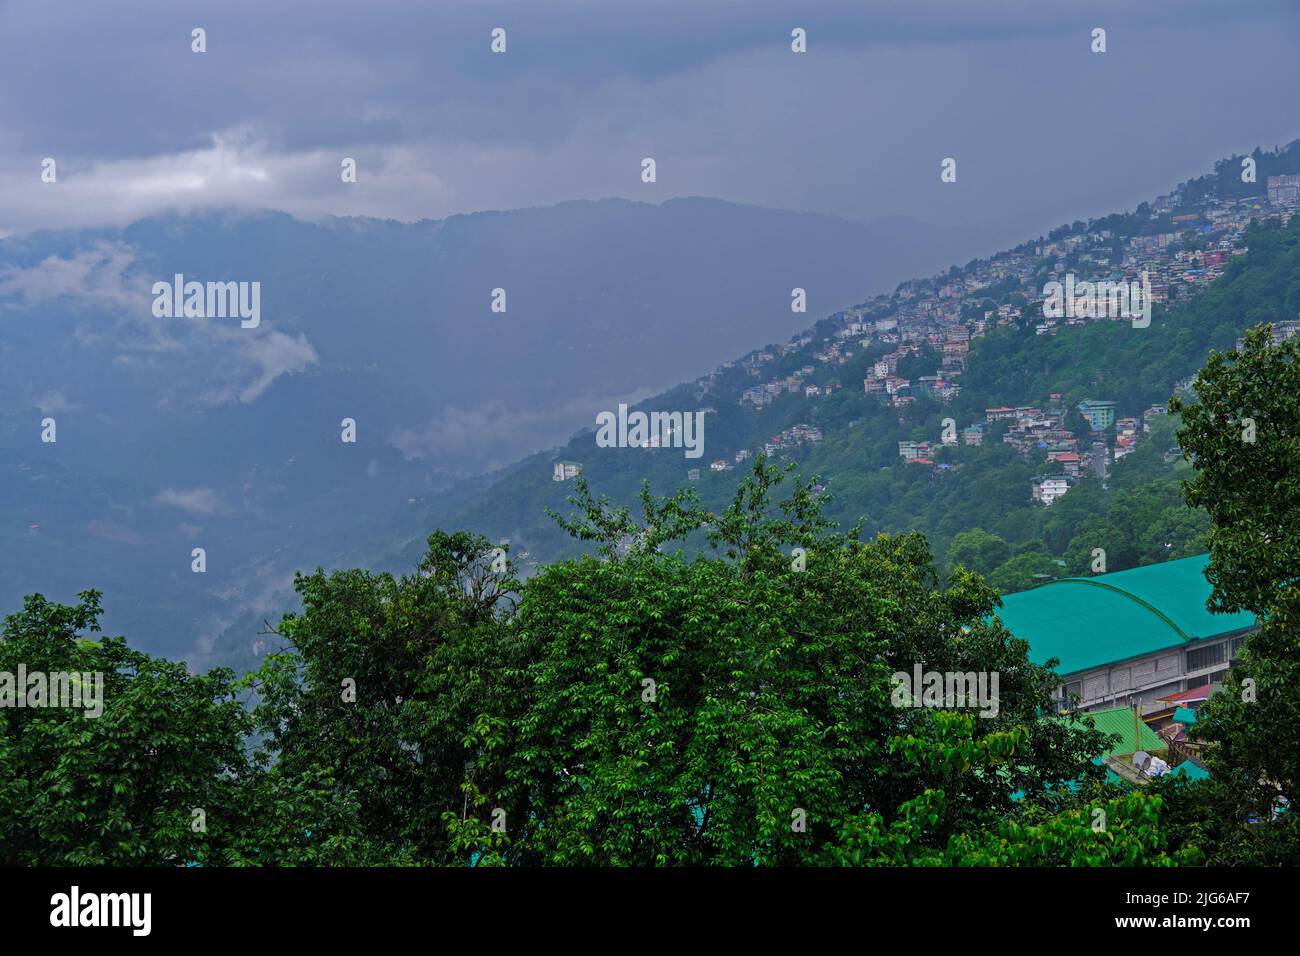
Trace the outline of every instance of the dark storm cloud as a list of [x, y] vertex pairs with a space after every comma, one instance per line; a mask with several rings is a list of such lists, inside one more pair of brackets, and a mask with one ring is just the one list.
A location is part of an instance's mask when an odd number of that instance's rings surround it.
[[[1225, 4], [1208, 0], [1066, 4], [1026, 0], [784, 3], [730, 0], [460, 2], [143, 2], [52, 6], [42, 0], [13, 0], [0, 8], [0, 129], [0, 230], [125, 221], [163, 208], [213, 204], [281, 208], [298, 215], [367, 214], [410, 219], [613, 195], [652, 200], [697, 194], [864, 219], [898, 214], [923, 219], [967, 240], [975, 253], [1072, 219], [1137, 203], [1230, 152], [1287, 141], [1300, 132], [1293, 96], [1300, 74], [1294, 55], [1300, 19], [1291, 0]], [[947, 155], [959, 159], [958, 184], [940, 187], [937, 163]], [[351, 187], [338, 182], [341, 157], [357, 157], [362, 181]], [[49, 155], [60, 161], [58, 187], [39, 183], [39, 161]], [[509, 53], [497, 57], [488, 50], [488, 32], [499, 25], [509, 32]], [[643, 155], [659, 161], [659, 184], [644, 186], [637, 176]], [[789, 31], [796, 25], [808, 29], [810, 53], [790, 54]], [[1096, 25], [1108, 30], [1108, 53], [1089, 53], [1088, 32]], [[190, 29], [207, 29], [208, 53], [190, 53]]]

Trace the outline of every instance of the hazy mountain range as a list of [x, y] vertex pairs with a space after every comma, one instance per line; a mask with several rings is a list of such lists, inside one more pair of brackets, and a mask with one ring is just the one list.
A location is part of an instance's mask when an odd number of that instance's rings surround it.
[[[654, 205], [612, 199], [414, 223], [339, 218], [311, 225], [281, 213], [156, 216], [122, 228], [32, 234], [0, 240], [0, 479], [0, 594], [7, 612], [33, 590], [64, 601], [84, 587], [106, 591], [106, 626], [151, 650], [203, 661], [211, 641], [239, 614], [275, 608], [295, 569], [364, 559], [410, 533], [453, 479], [495, 468], [561, 441], [618, 401], [642, 398], [809, 324], [809, 315], [791, 312], [791, 289], [806, 288], [808, 314], [821, 316], [952, 258], [942, 238], [905, 219], [869, 224], [702, 199], [680, 199]], [[153, 312], [155, 282], [259, 282], [260, 323], [244, 329], [237, 318], [158, 318]], [[191, 553], [205, 548], [207, 572], [193, 573]], [[340, 440], [345, 417], [356, 421], [356, 443]], [[506, 312], [491, 311], [493, 289], [505, 289]]]

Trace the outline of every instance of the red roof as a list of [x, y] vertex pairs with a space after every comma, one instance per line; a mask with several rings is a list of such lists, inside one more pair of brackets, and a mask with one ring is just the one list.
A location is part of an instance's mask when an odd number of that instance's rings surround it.
[[1185, 704], [1205, 701], [1209, 699], [1211, 686], [1208, 684], [1201, 687], [1158, 698], [1158, 702], [1165, 702], [1173, 704]]

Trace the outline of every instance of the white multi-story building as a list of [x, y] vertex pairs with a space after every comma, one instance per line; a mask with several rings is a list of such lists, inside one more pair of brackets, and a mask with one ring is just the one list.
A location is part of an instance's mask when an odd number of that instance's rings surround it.
[[1058, 498], [1066, 494], [1069, 490], [1071, 482], [1068, 476], [1053, 476], [1044, 478], [1039, 482], [1032, 483], [1032, 495], [1034, 499], [1042, 502], [1045, 506], [1049, 506]]

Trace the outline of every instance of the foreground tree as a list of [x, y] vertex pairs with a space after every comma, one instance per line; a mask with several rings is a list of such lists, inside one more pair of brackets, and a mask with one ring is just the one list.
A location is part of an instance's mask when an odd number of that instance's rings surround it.
[[1300, 827], [1296, 823], [1296, 787], [1300, 774], [1300, 360], [1295, 340], [1272, 345], [1270, 326], [1249, 330], [1241, 353], [1213, 354], [1193, 386], [1197, 402], [1178, 400], [1170, 407], [1184, 418], [1178, 438], [1197, 471], [1185, 488], [1189, 505], [1205, 507], [1214, 523], [1207, 535], [1212, 559], [1207, 574], [1213, 585], [1211, 608], [1252, 611], [1261, 621], [1226, 680], [1224, 689], [1207, 703], [1197, 727], [1198, 735], [1214, 744], [1209, 753], [1211, 811], [1234, 822], [1217, 840], [1215, 862], [1300, 863]]
[[[280, 793], [306, 803], [316, 815], [296, 820], [297, 835], [281, 848], [291, 855], [327, 840], [365, 854], [368, 860], [413, 863], [446, 863], [478, 860], [504, 839], [491, 825], [501, 780], [488, 760], [522, 703], [517, 655], [508, 625], [515, 581], [505, 553], [480, 536], [439, 532], [430, 536], [428, 552], [416, 572], [400, 578], [357, 570], [299, 576], [295, 586], [303, 602], [303, 613], [287, 615], [276, 629], [284, 647], [270, 656], [249, 684], [260, 694], [256, 725], [264, 735], [262, 794]], [[311, 828], [313, 838], [297, 838]]]
[[[943, 777], [944, 771], [889, 745], [900, 733], [926, 740], [943, 732], [934, 708], [898, 706], [891, 674], [925, 670], [999, 673], [997, 715], [974, 720], [979, 741], [1015, 733], [1020, 756], [993, 773], [969, 776], [952, 793], [940, 829], [950, 834], [1014, 809], [1013, 792], [1044, 796], [1061, 782], [1098, 773], [1090, 760], [1100, 736], [1051, 717], [1052, 673], [1027, 662], [1026, 646], [990, 620], [997, 596], [974, 575], [960, 571], [949, 590], [938, 590], [930, 556], [921, 536], [883, 537], [867, 544], [829, 529], [811, 482], [797, 487], [777, 512], [770, 495], [783, 476], [760, 459], [722, 515], [703, 514], [689, 493], [660, 501], [643, 492], [641, 521], [578, 486], [576, 518], [559, 520], [574, 536], [596, 543], [600, 556], [550, 565], [524, 586], [518, 616], [519, 641], [530, 649], [527, 707], [502, 766], [512, 797], [524, 812], [510, 823], [515, 856], [520, 862], [635, 865], [816, 863], [844, 820], [868, 806], [891, 817]], [[713, 551], [690, 558], [666, 546], [696, 532], [706, 533]]]
[[892, 819], [873, 809], [846, 818], [822, 854], [828, 865], [911, 866], [1151, 866], [1194, 865], [1202, 860], [1201, 852], [1189, 842], [1174, 847], [1168, 824], [1161, 818], [1162, 797], [1094, 783], [1065, 798], [1066, 807], [1048, 815], [1027, 811], [1011, 816], [985, 810], [959, 828], [950, 825], [956, 804], [952, 796], [969, 788], [975, 779], [1000, 775], [1025, 758], [1026, 735], [1022, 727], [978, 737], [974, 732], [975, 717], [945, 711], [936, 716], [936, 734], [930, 737], [900, 736], [891, 739], [889, 749], [933, 770], [933, 784], [898, 808]]
[[1196, 475], [1186, 483], [1185, 496], [1189, 506], [1205, 508], [1214, 523], [1207, 536], [1212, 559], [1207, 575], [1214, 586], [1213, 599], [1217, 607], [1227, 611], [1248, 610], [1260, 615], [1268, 613], [1284, 590], [1294, 589], [1300, 581], [1300, 361], [1300, 347], [1295, 339], [1272, 345], [1270, 325], [1248, 330], [1242, 352], [1213, 353], [1192, 387], [1197, 401], [1174, 398], [1170, 410], [1184, 419], [1177, 439], [1195, 467]]
[[237, 699], [233, 673], [220, 668], [203, 677], [189, 674], [183, 664], [159, 659], [127, 647], [123, 637], [99, 637], [100, 594], [87, 590], [75, 606], [60, 605], [35, 594], [25, 599], [22, 610], [5, 618], [0, 648], [0, 674], [80, 675], [82, 693], [93, 685], [84, 675], [102, 675], [102, 707], [67, 707], [50, 697], [35, 706], [27, 687], [13, 689], [28, 694], [25, 707], [0, 707], [0, 863], [7, 865], [177, 865], [222, 855], [229, 843], [245, 838], [247, 817], [238, 809], [247, 766], [243, 744], [251, 725], [244, 705]]

